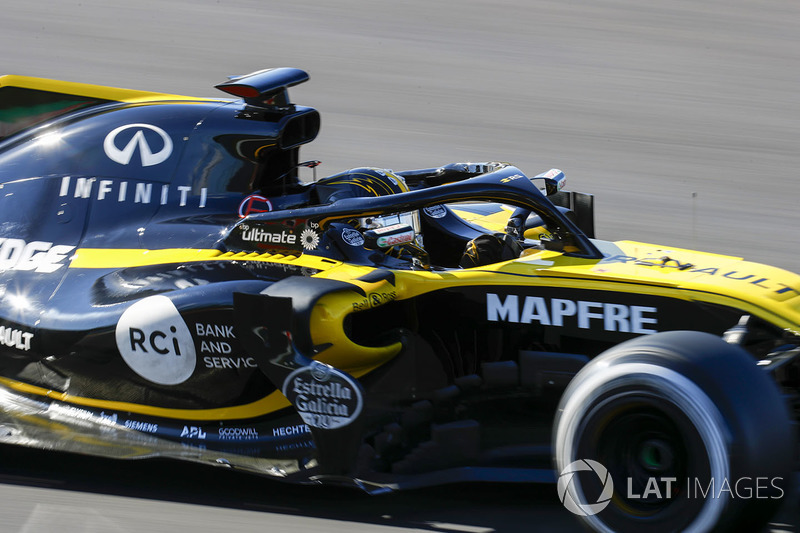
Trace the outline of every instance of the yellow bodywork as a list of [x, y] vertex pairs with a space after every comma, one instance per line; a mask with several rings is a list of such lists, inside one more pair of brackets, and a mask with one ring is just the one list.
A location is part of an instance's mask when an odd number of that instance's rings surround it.
[[[251, 261], [280, 264], [292, 264], [319, 270], [314, 276], [341, 281], [354, 286], [352, 291], [344, 290], [325, 295], [318, 301], [311, 315], [313, 342], [317, 345], [330, 345], [316, 357], [359, 378], [394, 358], [403, 347], [400, 343], [374, 347], [361, 346], [346, 336], [344, 324], [348, 314], [365, 311], [396, 300], [406, 300], [433, 291], [460, 286], [508, 286], [580, 288], [621, 293], [645, 294], [733, 307], [794, 332], [800, 332], [800, 276], [778, 268], [745, 261], [740, 258], [628, 241], [601, 243], [617, 252], [601, 260], [570, 257], [557, 252], [542, 250], [528, 251], [518, 259], [481, 267], [435, 271], [395, 270], [392, 278], [368, 283], [358, 279], [376, 270], [372, 267], [355, 265], [307, 254], [301, 256], [249, 253], [224, 253], [217, 250], [190, 249], [142, 250], [78, 249], [69, 268], [123, 268], [149, 265], [217, 261]], [[290, 405], [280, 393], [276, 392], [255, 403], [222, 410], [179, 410], [117, 404], [65, 395], [61, 399], [75, 404], [125, 410], [159, 416], [199, 420], [245, 418], [270, 412]], [[34, 391], [25, 385], [25, 392], [53, 396], [53, 391]], [[6, 386], [17, 388], [13, 383], [3, 380]]]
[[217, 99], [198, 98], [157, 92], [135, 90], [41, 78], [15, 75], [2, 75], [0, 79], [0, 87], [14, 87], [59, 93], [91, 98], [130, 103], [168, 101], [224, 101]]

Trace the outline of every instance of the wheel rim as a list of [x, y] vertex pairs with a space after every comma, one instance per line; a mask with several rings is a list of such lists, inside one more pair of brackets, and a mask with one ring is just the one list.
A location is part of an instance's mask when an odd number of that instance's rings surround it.
[[[662, 398], [645, 394], [640, 391], [621, 392], [601, 400], [587, 413], [580, 431], [585, 436], [576, 447], [577, 456], [590, 458], [606, 466], [613, 480], [615, 489], [610, 505], [603, 513], [603, 520], [614, 530], [620, 530], [633, 519], [645, 527], [650, 523], [656, 523], [666, 530], [684, 530], [700, 512], [707, 502], [692, 497], [692, 490], [698, 482], [703, 487], [709, 486], [711, 467], [707, 455], [696, 452], [705, 448], [701, 437], [689, 418]], [[598, 484], [589, 475], [583, 487], [586, 497], [590, 500], [597, 497]]]
[[[633, 362], [612, 365], [590, 374], [572, 385], [565, 395], [555, 433], [554, 446], [558, 471], [580, 459], [591, 459], [602, 463], [595, 448], [599, 446], [605, 450], [605, 460], [613, 463], [614, 493], [607, 508], [596, 514], [584, 517], [585, 521], [598, 531], [640, 530], [651, 523], [658, 523], [660, 530], [708, 531], [715, 525], [728, 501], [726, 493], [717, 498], [695, 499], [680, 505], [649, 504], [638, 501], [629, 506], [627, 476], [638, 469], [616, 464], [615, 453], [640, 462], [638, 471], [662, 470], [668, 478], [670, 472], [683, 472], [688, 476], [698, 475], [702, 487], [705, 479], [729, 479], [729, 460], [723, 418], [714, 404], [698, 386], [681, 374], [663, 366], [646, 363]], [[641, 436], [635, 453], [612, 452], [617, 447], [609, 436], [623, 428], [625, 424], [634, 427]], [[584, 503], [594, 502], [598, 481], [585, 474], [576, 476], [571, 496]], [[648, 419], [659, 421], [671, 420], [676, 426], [658, 433], [646, 431]], [[669, 464], [648, 463], [642, 459], [655, 459], [656, 450], [670, 455]], [[674, 528], [663, 528], [662, 518], [684, 524]], [[619, 426], [608, 426], [619, 416], [633, 418]], [[691, 457], [698, 454], [705, 457], [706, 466]]]

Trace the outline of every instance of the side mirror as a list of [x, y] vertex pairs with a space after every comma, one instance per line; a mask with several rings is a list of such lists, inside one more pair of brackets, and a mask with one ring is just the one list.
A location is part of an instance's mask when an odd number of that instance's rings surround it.
[[530, 179], [542, 179], [545, 183], [545, 190], [546, 196], [550, 196], [554, 195], [563, 189], [566, 183], [566, 180], [564, 172], [558, 169], [551, 169], [546, 172], [540, 174]]

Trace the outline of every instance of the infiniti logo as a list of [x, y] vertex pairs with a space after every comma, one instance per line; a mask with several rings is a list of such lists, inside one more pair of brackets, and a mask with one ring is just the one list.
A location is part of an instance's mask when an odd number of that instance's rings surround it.
[[[142, 167], [156, 165], [162, 163], [171, 155], [173, 146], [172, 140], [164, 130], [151, 124], [137, 123], [118, 127], [109, 133], [104, 140], [104, 151], [111, 160], [123, 165], [129, 164], [138, 146]], [[160, 151], [153, 153], [145, 137], [145, 130], [149, 130], [159, 135], [164, 143]], [[134, 135], [122, 149], [118, 148], [115, 141], [119, 133], [129, 129], [137, 129]]]

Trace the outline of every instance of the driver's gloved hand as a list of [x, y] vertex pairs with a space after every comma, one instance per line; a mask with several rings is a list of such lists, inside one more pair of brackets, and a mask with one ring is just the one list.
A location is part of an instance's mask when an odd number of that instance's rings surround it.
[[478, 266], [482, 266], [519, 257], [523, 250], [519, 242], [509, 235], [502, 233], [480, 235], [468, 242], [459, 264], [460, 267], [467, 268]]

